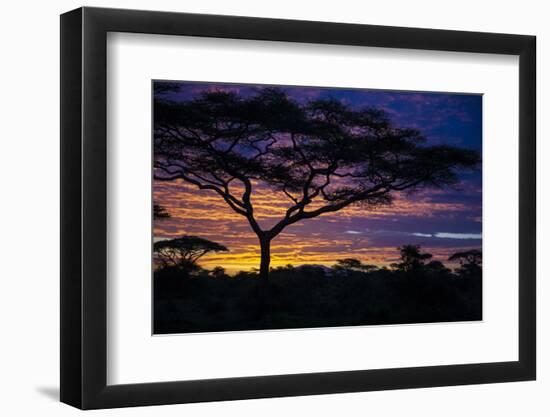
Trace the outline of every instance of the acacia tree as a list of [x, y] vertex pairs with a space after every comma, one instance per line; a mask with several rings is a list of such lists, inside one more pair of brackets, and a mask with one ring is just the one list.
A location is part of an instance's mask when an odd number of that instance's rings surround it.
[[154, 243], [153, 250], [161, 264], [165, 267], [170, 266], [185, 269], [195, 266], [198, 259], [210, 252], [227, 252], [228, 250], [225, 246], [200, 237], [192, 236], [182, 236], [182, 237], [169, 240], [162, 240]]
[[[383, 111], [371, 108], [355, 109], [333, 99], [318, 99], [302, 104], [290, 98], [280, 89], [264, 88], [248, 95], [219, 91], [205, 92], [194, 98], [175, 100], [161, 94], [156, 95], [154, 106], [154, 159], [155, 179], [159, 181], [183, 180], [199, 188], [217, 194], [232, 210], [245, 218], [258, 238], [261, 252], [260, 278], [268, 280], [271, 241], [287, 227], [300, 221], [336, 212], [356, 203], [367, 209], [377, 206], [391, 204], [395, 193], [416, 191], [424, 187], [454, 186], [458, 181], [456, 169], [475, 167], [479, 161], [478, 152], [449, 146], [425, 146], [425, 139], [418, 130], [393, 126]], [[271, 228], [261, 228], [251, 197], [259, 186], [267, 186], [288, 202], [286, 211]]]
[[482, 251], [477, 249], [473, 249], [468, 251], [458, 252], [453, 254], [447, 259], [450, 261], [459, 261], [461, 267], [456, 269], [456, 273], [457, 272], [462, 275], [469, 275], [467, 276], [477, 275], [481, 273], [482, 261]]
[[343, 259], [339, 259], [335, 265], [332, 267], [337, 270], [352, 271], [372, 272], [377, 269], [377, 265], [363, 264], [360, 260], [353, 258], [347, 258]]
[[390, 265], [397, 269], [405, 272], [409, 272], [416, 271], [423, 267], [426, 261], [432, 258], [432, 254], [420, 252], [421, 248], [420, 245], [413, 245], [409, 244], [396, 248], [400, 251], [401, 262]]
[[157, 220], [166, 219], [171, 217], [170, 213], [167, 211], [165, 207], [158, 204], [154, 204], [153, 207], [153, 218]]

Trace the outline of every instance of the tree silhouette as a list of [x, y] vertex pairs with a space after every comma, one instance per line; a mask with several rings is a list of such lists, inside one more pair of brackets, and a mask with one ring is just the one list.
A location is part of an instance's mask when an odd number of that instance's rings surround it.
[[[416, 191], [425, 187], [455, 186], [458, 181], [456, 169], [475, 167], [479, 161], [478, 152], [449, 146], [425, 146], [425, 139], [418, 130], [393, 126], [383, 111], [371, 108], [355, 109], [333, 99], [318, 99], [302, 104], [290, 98], [281, 89], [263, 88], [248, 96], [222, 91], [207, 91], [195, 98], [175, 102], [162, 94], [156, 94], [154, 105], [154, 161], [155, 179], [159, 181], [183, 180], [202, 190], [208, 190], [218, 195], [232, 210], [245, 218], [258, 238], [261, 252], [260, 277], [267, 282], [269, 271], [271, 241], [288, 226], [303, 220], [338, 211], [355, 204], [360, 204], [366, 209], [391, 203], [395, 193]], [[257, 188], [267, 186], [289, 203], [285, 213], [271, 228], [261, 228], [251, 197]]]
[[215, 266], [210, 272], [211, 275], [218, 278], [221, 278], [226, 276], [226, 269], [220, 266]]
[[[409, 244], [396, 248], [400, 251], [401, 262], [392, 264], [391, 266], [399, 270], [406, 272], [411, 272], [416, 271], [423, 267], [425, 262], [426, 261], [432, 258], [432, 254], [426, 253], [420, 253], [421, 245], [413, 245]], [[439, 265], [435, 264], [434, 266], [436, 267]]]
[[154, 219], [162, 219], [169, 218], [171, 217], [170, 213], [166, 210], [166, 208], [158, 204], [154, 204], [153, 207], [153, 215]]
[[195, 236], [184, 236], [179, 238], [155, 242], [153, 249], [158, 259], [163, 267], [174, 267], [182, 269], [192, 269], [198, 259], [210, 252], [225, 252], [229, 250], [226, 247], [215, 242]]
[[435, 260], [433, 260], [429, 262], [429, 263], [425, 265], [425, 269], [431, 274], [439, 276], [445, 276], [451, 273], [451, 270], [446, 267], [441, 261]]
[[482, 254], [481, 250], [474, 249], [469, 251], [459, 252], [455, 253], [448, 258], [449, 261], [459, 261], [461, 267], [456, 269], [456, 273], [457, 272], [462, 275], [471, 276], [477, 275], [481, 273], [482, 258]]
[[377, 266], [368, 264], [363, 264], [360, 260], [353, 258], [346, 258], [344, 259], [337, 260], [337, 264], [333, 265], [333, 268], [337, 270], [352, 271], [356, 271], [371, 272], [377, 269]]

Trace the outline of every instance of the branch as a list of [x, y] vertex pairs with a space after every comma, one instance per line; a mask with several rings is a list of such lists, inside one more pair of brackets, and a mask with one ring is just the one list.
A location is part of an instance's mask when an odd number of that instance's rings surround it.
[[294, 214], [289, 216], [286, 216], [267, 232], [271, 237], [275, 237], [286, 227], [301, 220], [306, 219], [313, 218], [324, 214], [338, 211], [354, 203], [372, 198], [380, 197], [385, 195], [391, 190], [385, 185], [381, 184], [366, 190], [337, 203], [327, 205], [312, 211], [308, 212], [301, 210]]
[[286, 185], [283, 185], [283, 189], [282, 190], [285, 195], [297, 205], [299, 203], [298, 199], [292, 196], [286, 189]]
[[[222, 197], [231, 208], [237, 213], [247, 218], [252, 228], [259, 237], [263, 232], [253, 214], [254, 210], [250, 198], [252, 191], [252, 185], [249, 178], [235, 169], [227, 162], [226, 157], [242, 138], [242, 136], [248, 129], [246, 129], [234, 140], [226, 151], [219, 151], [211, 144], [215, 139], [208, 141], [203, 140], [197, 133], [188, 128], [184, 128], [195, 137], [197, 145], [209, 154], [224, 171], [232, 177], [229, 181], [225, 181], [211, 172], [216, 181], [211, 180], [181, 164], [172, 161], [168, 161], [168, 167], [162, 165], [159, 161], [154, 165], [170, 175], [169, 180], [164, 177], [157, 177], [162, 181], [167, 181], [180, 178], [196, 186], [200, 189], [212, 190]], [[235, 178], [239, 179], [243, 184], [245, 188], [241, 201], [231, 194], [229, 190], [229, 182]], [[175, 166], [179, 168], [179, 172], [175, 175], [169, 168], [171, 166]], [[275, 141], [272, 137], [272, 141], [266, 146], [265, 154]], [[191, 176], [198, 178], [197, 180]]]
[[166, 172], [171, 175], [169, 179], [165, 179], [165, 177], [157, 177], [155, 174], [155, 180], [159, 179], [161, 181], [165, 180], [182, 179], [196, 186], [202, 190], [211, 190], [215, 192], [220, 195], [233, 210], [237, 213], [246, 217], [248, 215], [247, 211], [240, 208], [236, 205], [242, 205], [243, 203], [237, 201], [235, 197], [214, 185], [210, 184], [203, 184], [196, 180], [186, 175], [181, 171], [175, 174], [166, 168], [156, 163], [155, 162], [155, 167], [160, 169]]

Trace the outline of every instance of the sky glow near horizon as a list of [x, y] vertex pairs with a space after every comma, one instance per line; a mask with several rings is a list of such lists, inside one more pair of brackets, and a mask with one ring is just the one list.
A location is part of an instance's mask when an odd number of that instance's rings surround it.
[[[404, 193], [396, 194], [393, 205], [368, 209], [358, 206], [352, 206], [337, 212], [298, 222], [286, 228], [272, 243], [272, 266], [311, 264], [333, 265], [337, 259], [356, 258], [366, 263], [382, 266], [396, 261], [398, 256], [397, 246], [405, 244], [418, 244], [437, 259], [451, 266], [447, 259], [454, 252], [481, 247], [482, 227], [482, 174], [480, 168], [474, 171], [460, 173], [460, 183], [457, 189], [424, 189], [412, 195]], [[413, 92], [335, 88], [299, 87], [281, 86], [288, 96], [302, 103], [315, 98], [334, 98], [354, 108], [373, 107], [385, 110], [394, 126], [417, 128], [427, 138], [426, 145], [444, 144], [482, 151], [482, 96], [469, 94]], [[199, 262], [204, 268], [223, 267], [230, 273], [259, 267], [259, 248], [256, 235], [252, 232], [245, 218], [234, 212], [214, 192], [202, 190], [180, 180], [169, 182], [154, 181], [154, 203], [164, 206], [171, 215], [169, 219], [154, 220], [154, 240], [174, 238], [184, 235], [194, 235], [214, 241], [227, 247], [230, 252], [205, 255]], [[261, 226], [267, 228], [280, 218], [288, 206], [288, 200], [262, 184], [255, 183], [252, 200]], [[179, 91], [163, 96], [178, 101], [188, 100], [207, 90], [233, 91], [244, 96], [252, 95], [260, 85], [182, 82]]]

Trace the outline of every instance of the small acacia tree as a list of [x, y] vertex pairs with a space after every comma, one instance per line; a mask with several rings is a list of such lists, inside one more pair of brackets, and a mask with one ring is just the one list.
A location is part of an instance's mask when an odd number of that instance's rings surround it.
[[171, 217], [170, 213], [167, 211], [165, 207], [158, 204], [154, 204], [153, 207], [153, 216], [155, 220], [157, 220], [166, 219]]
[[208, 253], [213, 252], [225, 252], [229, 250], [226, 247], [220, 244], [195, 236], [184, 236], [179, 238], [155, 242], [153, 249], [159, 261], [163, 267], [175, 267], [183, 269], [189, 269], [196, 265], [197, 260]]
[[[393, 126], [383, 111], [371, 108], [356, 109], [332, 99], [312, 100], [305, 104], [298, 103], [279, 89], [263, 88], [248, 96], [222, 91], [205, 92], [196, 98], [181, 100], [169, 100], [170, 95], [156, 94], [154, 106], [154, 159], [155, 179], [159, 181], [183, 181], [216, 194], [235, 212], [244, 217], [258, 238], [261, 253], [260, 278], [267, 280], [269, 272], [271, 241], [289, 225], [325, 214], [336, 212], [354, 204], [361, 205], [367, 210], [372, 207], [391, 204], [395, 193], [416, 191], [422, 188], [451, 186], [457, 183], [456, 169], [474, 168], [479, 162], [478, 152], [449, 146], [425, 146], [425, 139], [418, 130]], [[261, 228], [251, 198], [257, 186], [267, 186], [288, 202], [288, 209], [271, 228]], [[175, 91], [170, 82], [166, 90]], [[162, 92], [162, 86], [158, 84], [155, 89]]]
[[350, 271], [354, 271], [371, 272], [377, 269], [376, 265], [367, 264], [363, 264], [360, 260], [353, 258], [347, 258], [343, 259], [339, 259], [335, 265], [332, 267], [337, 270]]
[[426, 253], [421, 253], [421, 249], [420, 245], [413, 245], [409, 244], [396, 248], [400, 251], [401, 262], [390, 265], [399, 271], [409, 272], [416, 271], [423, 267], [426, 261], [432, 258], [432, 254]]
[[448, 258], [449, 261], [458, 261], [460, 264], [460, 268], [457, 268], [455, 271], [462, 275], [466, 275], [470, 276], [480, 274], [482, 265], [482, 251], [477, 249], [460, 252], [455, 253]]

